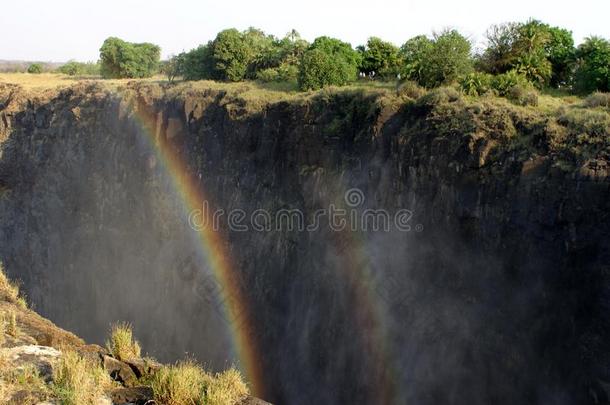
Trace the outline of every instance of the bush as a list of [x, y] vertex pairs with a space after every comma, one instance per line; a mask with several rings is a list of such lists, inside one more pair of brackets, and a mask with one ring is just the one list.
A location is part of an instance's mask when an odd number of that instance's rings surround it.
[[333, 85], [342, 86], [357, 79], [359, 60], [360, 56], [357, 52], [353, 50], [350, 44], [341, 41], [337, 39], [326, 37], [318, 37], [304, 54], [302, 58], [299, 73], [299, 88], [302, 90], [314, 90]]
[[473, 67], [470, 42], [456, 30], [448, 30], [434, 35], [432, 40], [422, 36], [416, 37], [406, 42], [401, 49], [405, 61], [404, 76], [410, 80], [414, 80], [424, 87], [431, 88], [450, 83], [471, 72]]
[[506, 96], [508, 99], [519, 105], [526, 106], [537, 106], [539, 101], [538, 93], [531, 85], [527, 86], [522, 85], [518, 84], [510, 88]]
[[117, 359], [123, 361], [128, 361], [134, 359], [140, 358], [141, 354], [141, 349], [139, 343], [134, 339], [131, 325], [127, 323], [117, 323], [112, 326], [110, 339], [106, 343], [107, 350]]
[[0, 294], [4, 296], [7, 301], [11, 302], [24, 309], [28, 308], [27, 307], [27, 303], [24, 297], [20, 295], [20, 289], [18, 284], [9, 280], [6, 276], [3, 269], [2, 264], [0, 264]]
[[397, 93], [398, 96], [404, 96], [408, 97], [412, 99], [417, 99], [421, 97], [426, 94], [426, 90], [413, 81], [405, 81], [398, 86]]
[[463, 76], [459, 79], [459, 84], [462, 91], [466, 94], [472, 96], [479, 96], [489, 92], [492, 88], [493, 76], [489, 74], [480, 72], [475, 72], [470, 74]]
[[43, 72], [43, 68], [41, 64], [37, 63], [34, 63], [28, 66], [27, 72], [31, 74], [39, 74]]
[[584, 102], [585, 106], [590, 108], [601, 107], [606, 107], [610, 108], [610, 93], [595, 92], [586, 98]]
[[279, 72], [277, 68], [269, 68], [257, 72], [257, 80], [259, 80], [263, 82], [273, 82], [280, 81], [280, 76]]
[[460, 93], [452, 87], [439, 87], [441, 88], [434, 89], [430, 91], [421, 97], [417, 101], [417, 105], [422, 106], [433, 106], [441, 104], [455, 102], [461, 99]]
[[58, 68], [58, 71], [61, 73], [72, 76], [83, 75], [100, 75], [100, 65], [96, 63], [83, 63], [74, 61], [70, 61], [63, 65]]
[[5, 326], [6, 333], [14, 338], [16, 338], [19, 336], [20, 332], [19, 326], [18, 326], [15, 312], [14, 311], [10, 311], [9, 313], [5, 315], [3, 322]]
[[160, 48], [156, 45], [149, 43], [130, 43], [115, 37], [107, 38], [100, 49], [101, 71], [101, 75], [105, 78], [142, 78], [151, 77], [157, 70], [160, 57]]
[[99, 364], [85, 358], [73, 351], [64, 351], [58, 365], [54, 369], [53, 384], [52, 389], [63, 405], [81, 405], [96, 404], [99, 399], [104, 393], [104, 389], [111, 386], [111, 382], [109, 377]]
[[504, 97], [508, 96], [510, 92], [515, 86], [527, 87], [532, 85], [529, 82], [526, 77], [520, 74], [517, 71], [513, 70], [505, 73], [494, 76], [491, 82], [492, 89], [496, 91], [499, 95]]

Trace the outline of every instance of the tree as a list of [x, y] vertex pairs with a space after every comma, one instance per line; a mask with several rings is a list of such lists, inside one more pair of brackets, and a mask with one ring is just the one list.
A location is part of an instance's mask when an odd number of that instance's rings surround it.
[[184, 52], [175, 57], [176, 66], [175, 67], [175, 76], [182, 76], [184, 80], [194, 80], [217, 79], [218, 75], [215, 68], [215, 62], [213, 56], [212, 41], [207, 44], [200, 46], [188, 52]]
[[472, 71], [471, 43], [456, 30], [447, 30], [434, 35], [432, 39], [422, 36], [413, 38], [403, 45], [401, 50], [404, 60], [404, 67], [403, 72], [406, 78], [417, 81], [421, 85], [429, 88], [452, 82]]
[[496, 74], [506, 73], [511, 70], [515, 70], [527, 77], [529, 81], [540, 87], [550, 84], [555, 87], [568, 84], [571, 79], [574, 49], [574, 42], [570, 31], [557, 27], [552, 27], [537, 20], [530, 20], [525, 23], [509, 23], [501, 25], [492, 26], [487, 32], [488, 47], [480, 57], [478, 67], [485, 72]]
[[39, 74], [43, 72], [43, 68], [41, 64], [39, 63], [34, 63], [28, 66], [27, 72], [31, 74]]
[[315, 90], [330, 85], [344, 85], [352, 81], [356, 80], [360, 61], [360, 56], [349, 44], [333, 38], [323, 36], [316, 39], [303, 55], [300, 66], [299, 75], [299, 87], [303, 90]]
[[433, 43], [430, 39], [423, 35], [419, 35], [410, 39], [401, 47], [400, 52], [403, 59], [403, 72], [404, 77], [422, 84], [424, 80], [424, 68], [428, 54], [430, 53]]
[[367, 74], [375, 72], [376, 76], [384, 78], [395, 78], [400, 71], [401, 61], [398, 48], [391, 43], [382, 40], [376, 37], [372, 37], [368, 39], [367, 45], [358, 48], [362, 61], [360, 66], [360, 70]]
[[156, 71], [160, 57], [160, 48], [156, 45], [149, 43], [130, 43], [115, 37], [107, 38], [100, 49], [101, 71], [102, 76], [106, 78], [138, 78], [151, 77]]
[[578, 48], [576, 52], [576, 56], [575, 91], [582, 93], [588, 93], [596, 90], [606, 92], [610, 91], [610, 41], [596, 36], [587, 38]]
[[575, 50], [572, 32], [562, 28], [556, 27], [549, 27], [550, 39], [545, 48], [547, 57], [552, 66], [552, 75], [550, 81], [552, 87], [557, 87], [569, 85], [572, 79], [573, 67], [575, 59]]
[[220, 32], [212, 43], [211, 47], [214, 63], [215, 75], [217, 79], [227, 81], [242, 81], [246, 76], [250, 62], [254, 59], [255, 49], [251, 48], [256, 45], [256, 40], [253, 33], [248, 34], [249, 38], [235, 29], [228, 29]]

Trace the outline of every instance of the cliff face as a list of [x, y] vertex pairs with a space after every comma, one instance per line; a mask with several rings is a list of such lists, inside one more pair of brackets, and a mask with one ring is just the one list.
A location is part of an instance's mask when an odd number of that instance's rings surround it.
[[218, 209], [275, 212], [300, 209], [309, 224], [319, 210], [333, 205], [359, 215], [367, 209], [384, 209], [395, 218], [402, 208], [413, 213], [398, 230], [333, 230], [324, 216], [316, 229], [238, 229], [221, 220], [221, 231], [254, 328], [247, 339], [257, 351], [264, 382], [259, 396], [280, 404], [334, 403], [470, 403], [605, 403], [610, 382], [609, 287], [610, 240], [607, 113], [570, 109], [552, 114], [530, 111], [494, 100], [465, 101], [448, 90], [434, 91], [414, 102], [380, 93], [351, 91], [329, 92], [289, 100], [259, 103], [223, 89], [177, 91], [155, 85], [134, 85], [112, 92], [92, 83], [31, 98], [16, 88], [0, 88], [0, 190], [0, 258], [10, 276], [22, 279], [28, 297], [41, 314], [90, 341], [99, 342], [111, 321], [131, 320], [145, 347], [165, 362], [189, 352], [218, 369], [233, 359], [226, 314], [210, 269], [200, 262], [200, 250], [172, 179], [155, 150], [160, 143], [171, 151]]

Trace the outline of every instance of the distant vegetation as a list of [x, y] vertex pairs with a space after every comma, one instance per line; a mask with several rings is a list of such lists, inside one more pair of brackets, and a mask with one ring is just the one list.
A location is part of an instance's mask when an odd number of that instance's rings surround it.
[[[58, 72], [73, 76], [88, 75], [100, 75], [105, 78], [146, 78], [158, 73], [165, 74], [170, 82], [177, 80], [210, 80], [232, 82], [251, 80], [267, 83], [282, 83], [281, 88], [297, 88], [303, 91], [319, 89], [328, 86], [341, 86], [360, 81], [412, 83], [428, 89], [455, 84], [466, 94], [474, 96], [491, 93], [517, 100], [522, 104], [533, 104], [536, 92], [546, 89], [558, 89], [564, 93], [585, 94], [610, 91], [610, 40], [598, 37], [590, 37], [577, 47], [569, 30], [548, 25], [536, 19], [523, 22], [514, 22], [491, 26], [486, 33], [486, 49], [474, 50], [471, 41], [456, 30], [445, 30], [428, 36], [419, 35], [407, 40], [400, 47], [376, 37], [370, 37], [366, 44], [355, 47], [338, 39], [322, 36], [309, 43], [293, 30], [281, 39], [255, 28], [242, 31], [233, 28], [220, 31], [213, 40], [161, 62], [159, 46], [149, 43], [131, 43], [115, 37], [107, 38], [100, 49], [100, 61], [96, 63], [69, 62], [58, 68]], [[33, 63], [27, 69], [30, 74], [48, 70], [42, 64]]]
[[534, 20], [523, 23], [510, 23], [492, 26], [486, 33], [487, 48], [477, 53], [473, 52], [471, 42], [456, 30], [445, 30], [430, 37], [422, 35], [409, 39], [400, 47], [372, 36], [366, 44], [353, 49], [351, 45], [334, 38], [319, 37], [310, 45], [295, 31], [280, 39], [253, 28], [241, 32], [233, 28], [220, 32], [213, 41], [173, 57], [166, 63], [164, 72], [170, 79], [239, 81], [250, 79], [294, 82], [302, 90], [318, 89], [330, 85], [340, 86], [364, 78], [381, 81], [410, 80], [428, 89], [459, 82], [465, 92], [474, 95], [492, 91], [506, 96], [510, 91], [527, 94], [545, 88], [563, 89], [583, 94], [610, 90], [610, 41], [597, 37], [588, 38], [576, 48], [570, 31]]

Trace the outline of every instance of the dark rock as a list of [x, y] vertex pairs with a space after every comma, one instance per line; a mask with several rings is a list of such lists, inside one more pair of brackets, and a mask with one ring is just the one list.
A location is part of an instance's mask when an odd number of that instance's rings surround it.
[[129, 365], [137, 377], [137, 378], [141, 378], [143, 376], [152, 374], [161, 368], [161, 364], [153, 360], [149, 359], [135, 359], [124, 362]]
[[148, 401], [152, 400], [154, 394], [152, 388], [143, 386], [138, 386], [140, 387], [121, 388], [113, 390], [110, 394], [113, 404], [119, 405], [126, 404], [130, 404], [143, 405]]
[[104, 369], [108, 372], [112, 379], [121, 383], [127, 387], [132, 387], [137, 384], [137, 376], [128, 364], [106, 355], [103, 355], [103, 365]]

